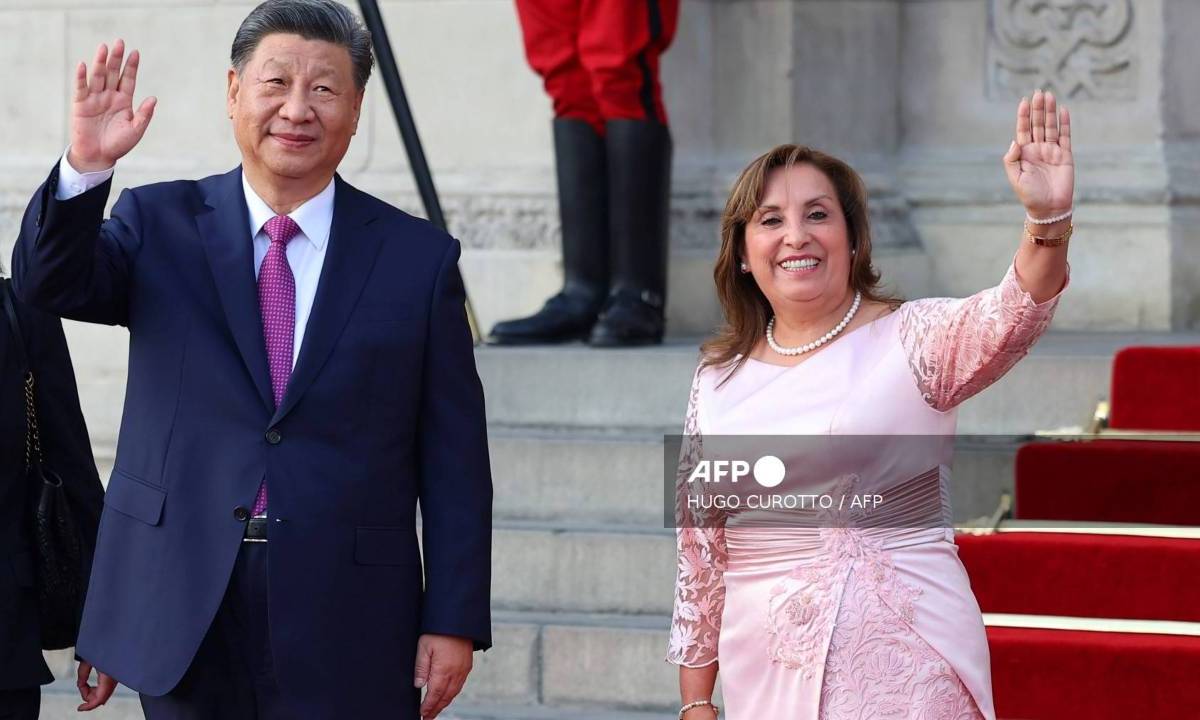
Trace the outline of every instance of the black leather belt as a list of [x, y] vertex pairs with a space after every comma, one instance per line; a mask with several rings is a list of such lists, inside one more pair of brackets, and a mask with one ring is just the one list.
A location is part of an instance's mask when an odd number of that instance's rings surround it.
[[268, 526], [268, 519], [255, 517], [247, 519], [243, 540], [245, 542], [267, 542], [268, 536], [267, 532]]

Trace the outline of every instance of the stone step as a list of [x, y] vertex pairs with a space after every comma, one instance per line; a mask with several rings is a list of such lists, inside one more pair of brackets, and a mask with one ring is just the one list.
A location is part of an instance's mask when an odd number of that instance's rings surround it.
[[[501, 425], [547, 427], [587, 427], [612, 429], [681, 427], [686, 405], [687, 392], [698, 357], [698, 342], [673, 340], [660, 347], [632, 349], [593, 349], [577, 343], [554, 347], [480, 347], [476, 358], [486, 391], [489, 422]], [[1053, 332], [1042, 338], [1029, 355], [1001, 380], [960, 407], [958, 429], [961, 434], [1022, 434], [1038, 429], [1084, 424], [1091, 418], [1096, 402], [1108, 395], [1112, 354], [1124, 346], [1200, 344], [1200, 333], [1137, 333]]]
[[[609, 711], [667, 712], [678, 708], [678, 669], [665, 661], [669, 623], [667, 615], [633, 616], [606, 614], [516, 612], [496, 610], [494, 616], [497, 638], [495, 649], [476, 656], [476, 669], [461, 698], [464, 705], [540, 705], [544, 708], [569, 707]], [[533, 715], [529, 717], [577, 717], [574, 711], [561, 715]]]
[[676, 568], [674, 531], [660, 528], [634, 533], [625, 527], [498, 522], [493, 534], [492, 601], [494, 608], [504, 610], [597, 613], [670, 613]]
[[574, 520], [583, 522], [618, 523], [660, 528], [664, 526], [664, 460], [663, 435], [649, 431], [616, 435], [586, 430], [558, 431], [543, 429], [494, 427], [488, 436], [494, 487], [493, 512], [498, 519], [535, 520]]

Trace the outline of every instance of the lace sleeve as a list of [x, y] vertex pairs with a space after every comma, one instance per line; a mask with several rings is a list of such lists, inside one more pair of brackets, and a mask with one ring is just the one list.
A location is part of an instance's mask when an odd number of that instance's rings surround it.
[[701, 370], [697, 370], [690, 393], [677, 476], [676, 515], [678, 566], [673, 614], [667, 662], [690, 667], [703, 667], [717, 661], [717, 645], [725, 599], [724, 574], [727, 558], [724, 533], [724, 516], [706, 515], [704, 511], [686, 508], [686, 492], [683, 485], [702, 457], [703, 443], [700, 424], [699, 385]]
[[1069, 283], [1069, 272], [1062, 289], [1051, 299], [1038, 303], [1020, 286], [1014, 262], [1009, 268], [1000, 284], [964, 299], [932, 298], [905, 303], [900, 320], [900, 335], [911, 369], [926, 402], [937, 411], [947, 411], [973, 396], [1000, 378], [1025, 355], [1049, 325], [1061, 295]]

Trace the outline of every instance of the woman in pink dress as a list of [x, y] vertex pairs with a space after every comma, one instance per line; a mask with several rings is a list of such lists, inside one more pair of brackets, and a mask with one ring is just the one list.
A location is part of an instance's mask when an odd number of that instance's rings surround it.
[[[879, 276], [872, 266], [865, 191], [859, 176], [843, 162], [805, 147], [781, 146], [754, 161], [739, 177], [725, 210], [715, 277], [727, 324], [706, 346], [693, 383], [685, 426], [677, 508], [679, 565], [668, 660], [680, 666], [681, 719], [712, 720], [719, 712], [711, 700], [719, 668], [728, 720], [876, 719], [967, 720], [994, 719], [986, 630], [954, 542], [946, 483], [959, 404], [996, 380], [1022, 358], [1047, 327], [1068, 280], [1067, 252], [1074, 184], [1068, 112], [1040, 90], [1018, 106], [1016, 138], [1003, 157], [1007, 177], [1028, 215], [1019, 249], [999, 285], [964, 299], [895, 300], [879, 291]], [[684, 506], [689, 477], [716, 442], [731, 436], [793, 436], [788, 449], [778, 453], [787, 468], [803, 468], [807, 491], [828, 497], [883, 497], [873, 515], [838, 504], [769, 513]], [[835, 451], [813, 453], [811, 439], [824, 436]], [[837, 443], [851, 436], [871, 436], [868, 442]], [[749, 522], [771, 516], [784, 522]]]

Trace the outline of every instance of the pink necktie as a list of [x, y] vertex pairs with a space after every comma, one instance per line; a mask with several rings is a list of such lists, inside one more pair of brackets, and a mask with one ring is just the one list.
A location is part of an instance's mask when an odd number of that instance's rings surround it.
[[[274, 401], [277, 409], [282, 402], [292, 368], [295, 324], [295, 280], [286, 256], [287, 245], [301, 230], [291, 217], [279, 215], [266, 222], [264, 229], [271, 241], [259, 271], [258, 282], [259, 301]], [[265, 480], [261, 485], [254, 505], [253, 516], [262, 516], [267, 506], [267, 490]]]

